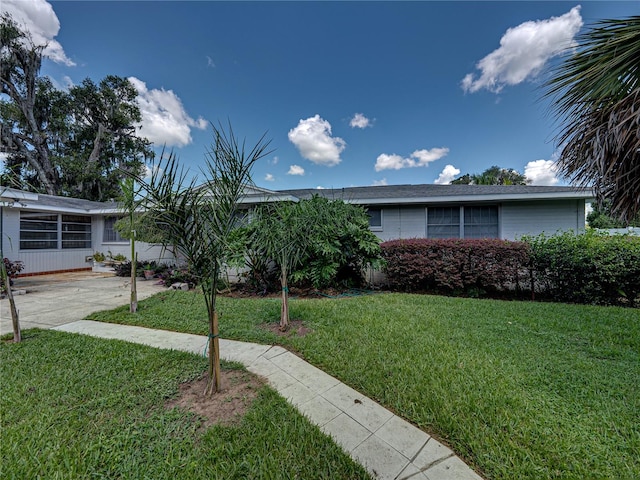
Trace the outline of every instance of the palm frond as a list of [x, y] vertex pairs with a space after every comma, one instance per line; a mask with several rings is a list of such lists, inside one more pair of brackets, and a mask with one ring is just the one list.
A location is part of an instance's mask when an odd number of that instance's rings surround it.
[[612, 214], [623, 220], [630, 220], [640, 209], [640, 17], [631, 17], [626, 19], [606, 20], [600, 21], [578, 38], [579, 48], [554, 70], [552, 77], [546, 85], [547, 91], [545, 96], [553, 98], [552, 109], [563, 127], [555, 140], [560, 147], [559, 172], [580, 186], [593, 186], [600, 200], [610, 199], [612, 207]]

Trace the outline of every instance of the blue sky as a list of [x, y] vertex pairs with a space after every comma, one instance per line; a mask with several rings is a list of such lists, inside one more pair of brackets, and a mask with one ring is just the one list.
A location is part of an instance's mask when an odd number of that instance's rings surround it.
[[254, 167], [254, 183], [268, 189], [363, 186], [381, 184], [446, 183], [459, 174], [480, 172], [493, 165], [517, 169], [538, 184], [564, 184], [552, 171], [557, 147], [552, 140], [557, 130], [541, 90], [549, 66], [561, 60], [561, 50], [571, 46], [577, 33], [597, 20], [638, 14], [638, 2], [178, 2], [101, 2], [25, 0], [2, 0], [0, 9], [11, 13], [35, 38], [49, 44], [42, 72], [63, 88], [89, 77], [97, 81], [111, 74], [130, 78], [138, 90], [143, 119], [140, 134], [175, 151], [183, 164], [197, 174], [212, 140], [210, 124], [230, 121], [237, 135], [253, 144], [265, 131], [274, 152]]

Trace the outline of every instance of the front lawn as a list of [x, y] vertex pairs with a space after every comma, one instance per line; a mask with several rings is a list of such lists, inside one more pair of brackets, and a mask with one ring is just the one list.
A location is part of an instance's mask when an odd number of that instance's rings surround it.
[[268, 387], [263, 387], [240, 423], [234, 426], [214, 426], [205, 430], [199, 416], [176, 408], [167, 409], [164, 402], [177, 395], [179, 383], [197, 377], [206, 370], [206, 360], [196, 355], [54, 331], [28, 330], [21, 344], [0, 343], [0, 425], [0, 477], [7, 480], [40, 479], [202, 479], [289, 479], [293, 478], [362, 479], [369, 478], [364, 470], [340, 450], [337, 446]]
[[[380, 294], [353, 298], [312, 300], [292, 299], [290, 316], [304, 320], [313, 332], [303, 337], [279, 337], [258, 327], [260, 323], [279, 321], [280, 302], [276, 299], [242, 299], [220, 298], [220, 328], [222, 337], [268, 343], [280, 343], [300, 353], [304, 358], [449, 444], [463, 458], [488, 479], [529, 479], [640, 478], [640, 311], [635, 309], [544, 303], [494, 301], [405, 294]], [[206, 313], [199, 292], [165, 292], [141, 303], [139, 313], [131, 316], [124, 308], [92, 315], [92, 319], [202, 334], [206, 334]]]

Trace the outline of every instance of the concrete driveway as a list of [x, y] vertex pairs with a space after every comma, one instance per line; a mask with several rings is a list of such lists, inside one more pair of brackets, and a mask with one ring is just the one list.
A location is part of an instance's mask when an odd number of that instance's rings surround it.
[[[49, 328], [83, 319], [89, 314], [97, 311], [110, 309], [130, 303], [130, 279], [109, 274], [86, 272], [75, 272], [71, 273], [23, 277], [14, 280], [13, 290], [25, 290], [27, 294], [13, 295], [18, 310], [21, 329], [36, 328]], [[166, 289], [163, 285], [158, 285], [158, 280], [137, 280], [138, 299], [141, 300]], [[0, 304], [0, 334], [12, 333], [12, 326], [8, 299], [1, 299]]]

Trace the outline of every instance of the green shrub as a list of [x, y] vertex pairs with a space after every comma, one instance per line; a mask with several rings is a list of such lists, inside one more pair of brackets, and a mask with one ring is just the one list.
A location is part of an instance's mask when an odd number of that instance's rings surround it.
[[406, 291], [435, 291], [443, 293], [463, 293], [473, 296], [480, 296], [488, 292], [521, 291], [529, 285], [528, 279], [529, 247], [526, 243], [494, 239], [421, 239], [396, 240], [385, 242], [381, 245], [382, 255], [387, 264], [384, 270], [391, 289]]
[[532, 268], [534, 272], [536, 291], [559, 301], [607, 305], [640, 306], [640, 238], [627, 235], [609, 235], [590, 230], [583, 234], [565, 233], [549, 237], [542, 235], [525, 239], [531, 246]]
[[[330, 200], [317, 196], [292, 204], [263, 206], [248, 225], [235, 230], [232, 240], [235, 266], [246, 266], [249, 270], [245, 275], [247, 284], [262, 292], [280, 290], [279, 276], [281, 271], [279, 262], [295, 254], [296, 260], [291, 267], [290, 277], [291, 283], [297, 286], [312, 286], [316, 288], [335, 287], [339, 288], [359, 286], [363, 283], [365, 268], [381, 266], [380, 245], [379, 239], [370, 231], [367, 212], [360, 206], [346, 203], [341, 200]], [[270, 256], [264, 244], [272, 245]], [[284, 251], [289, 251], [290, 255], [280, 255]]]
[[[3, 258], [2, 260], [4, 264], [9, 281], [10, 285], [14, 285], [12, 279], [16, 277], [24, 268], [24, 263], [21, 261], [11, 261], [7, 258]], [[6, 287], [3, 280], [2, 276], [0, 276], [0, 293], [5, 293]]]

